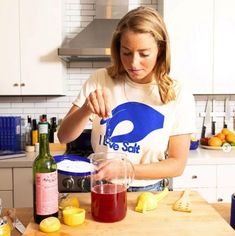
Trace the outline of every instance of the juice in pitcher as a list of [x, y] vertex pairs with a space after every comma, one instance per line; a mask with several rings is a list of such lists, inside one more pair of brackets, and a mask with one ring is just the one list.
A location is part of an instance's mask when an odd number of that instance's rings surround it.
[[97, 185], [92, 188], [91, 195], [91, 210], [94, 220], [101, 222], [114, 222], [122, 220], [126, 215], [127, 209], [127, 203], [126, 190], [125, 186], [120, 185], [116, 184], [110, 184], [106, 183], [108, 184]]

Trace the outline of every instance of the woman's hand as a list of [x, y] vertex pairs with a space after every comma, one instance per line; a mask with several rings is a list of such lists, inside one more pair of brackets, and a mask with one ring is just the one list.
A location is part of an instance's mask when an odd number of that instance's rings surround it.
[[110, 116], [111, 115], [110, 96], [108, 90], [104, 89], [98, 89], [90, 93], [86, 100], [85, 105], [89, 108], [92, 113], [97, 115], [102, 118], [106, 118]]
[[96, 166], [96, 174], [94, 174], [93, 178], [96, 180], [103, 180], [101, 179], [107, 180], [116, 179], [114, 178], [119, 178], [124, 175], [123, 165], [122, 165], [121, 161], [117, 160], [106, 160], [108, 161], [104, 161]]
[[111, 159], [113, 160], [109, 160], [103, 161], [95, 166], [96, 173], [92, 177], [96, 180], [107, 180], [107, 181], [115, 179], [116, 180], [120, 180], [123, 182], [121, 183], [129, 184], [132, 180], [134, 177], [134, 170], [133, 166], [130, 161], [126, 161], [121, 159]]

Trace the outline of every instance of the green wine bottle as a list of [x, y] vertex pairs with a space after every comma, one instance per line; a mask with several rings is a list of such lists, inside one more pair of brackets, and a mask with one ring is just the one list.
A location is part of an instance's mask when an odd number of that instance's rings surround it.
[[48, 133], [48, 123], [45, 119], [41, 119], [38, 126], [39, 128], [39, 154], [36, 158], [33, 164], [33, 203], [34, 217], [34, 221], [39, 224], [42, 220], [50, 216], [58, 217], [58, 184], [57, 167], [56, 163], [54, 159], [50, 154], [49, 150]]

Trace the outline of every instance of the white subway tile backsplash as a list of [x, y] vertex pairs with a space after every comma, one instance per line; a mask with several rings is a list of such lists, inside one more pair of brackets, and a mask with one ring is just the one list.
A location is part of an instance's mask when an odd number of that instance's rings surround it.
[[[34, 108], [34, 104], [32, 103], [14, 103], [14, 108]], [[45, 104], [44, 102], [43, 104]]]
[[15, 108], [11, 106], [8, 108], [7, 107], [2, 109], [1, 107], [0, 112], [0, 114], [1, 116], [14, 115], [12, 114], [17, 115], [21, 115], [23, 112], [23, 108]]
[[6, 103], [1, 103], [0, 107], [0, 111], [2, 109], [11, 107], [12, 104], [8, 102], [4, 102]]
[[81, 5], [86, 4], [95, 4], [96, 0], [80, 0], [80, 4], [83, 4]]
[[70, 62], [68, 65], [69, 68], [78, 68], [78, 67], [82, 68], [86, 67], [87, 68], [92, 68], [92, 62]]
[[94, 16], [95, 14], [95, 10], [82, 10], [81, 13], [82, 16]]

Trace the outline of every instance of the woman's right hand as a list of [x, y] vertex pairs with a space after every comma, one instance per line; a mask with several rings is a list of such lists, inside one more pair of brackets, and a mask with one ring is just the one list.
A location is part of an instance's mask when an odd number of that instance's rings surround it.
[[110, 96], [108, 90], [104, 89], [97, 89], [89, 94], [89, 95], [86, 99], [86, 101], [84, 105], [88, 108], [89, 108], [92, 113], [97, 115], [102, 118], [106, 118], [110, 116], [111, 115]]

